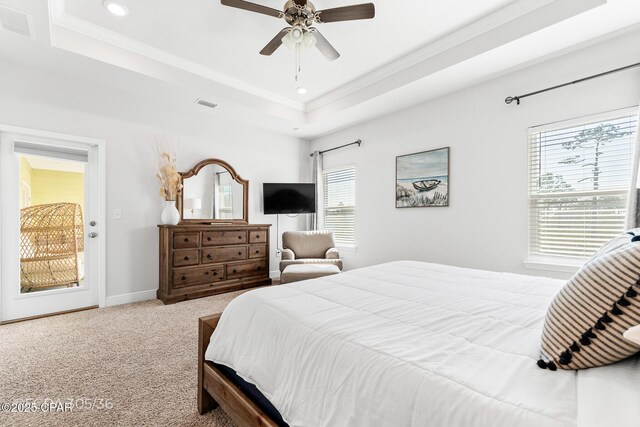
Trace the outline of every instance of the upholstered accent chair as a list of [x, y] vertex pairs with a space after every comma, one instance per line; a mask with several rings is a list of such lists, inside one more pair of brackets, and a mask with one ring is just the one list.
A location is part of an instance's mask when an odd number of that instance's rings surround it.
[[294, 231], [284, 232], [282, 236], [283, 249], [281, 261], [279, 265], [281, 273], [288, 265], [297, 264], [331, 264], [336, 266], [342, 271], [343, 265], [339, 255], [339, 251], [335, 247], [335, 242], [333, 232], [329, 231], [322, 230], [318, 231]]

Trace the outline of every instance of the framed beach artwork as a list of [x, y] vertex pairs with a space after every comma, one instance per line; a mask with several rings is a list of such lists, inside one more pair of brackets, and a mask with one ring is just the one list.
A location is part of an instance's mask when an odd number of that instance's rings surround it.
[[437, 149], [396, 157], [396, 208], [417, 207], [445, 207], [449, 205], [449, 147]]

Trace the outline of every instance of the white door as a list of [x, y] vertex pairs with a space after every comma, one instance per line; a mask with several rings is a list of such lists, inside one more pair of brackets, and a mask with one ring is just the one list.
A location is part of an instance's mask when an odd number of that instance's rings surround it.
[[103, 146], [100, 141], [36, 132], [3, 132], [0, 126], [0, 219], [0, 321], [6, 321], [104, 305], [104, 214], [103, 175], [104, 171]]

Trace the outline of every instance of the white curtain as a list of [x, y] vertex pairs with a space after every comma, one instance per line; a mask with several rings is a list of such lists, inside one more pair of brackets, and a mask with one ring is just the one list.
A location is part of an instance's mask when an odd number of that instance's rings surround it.
[[[634, 152], [634, 156], [632, 165], [632, 169], [630, 189], [628, 201], [627, 216], [627, 229], [636, 228], [640, 227], [640, 211], [639, 207], [640, 195], [639, 175], [640, 155], [640, 131], [636, 131], [636, 142]], [[639, 115], [638, 125], [640, 128], [640, 117]]]
[[311, 229], [316, 230], [321, 230], [324, 226], [324, 200], [323, 177], [323, 155], [318, 151], [314, 151], [313, 156], [313, 178], [316, 190], [316, 214], [313, 216]]

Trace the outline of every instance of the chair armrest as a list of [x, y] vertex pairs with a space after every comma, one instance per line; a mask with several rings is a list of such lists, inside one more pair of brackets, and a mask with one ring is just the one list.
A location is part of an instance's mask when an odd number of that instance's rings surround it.
[[284, 249], [281, 254], [281, 259], [284, 260], [294, 260], [295, 258], [295, 253], [290, 249]]
[[325, 256], [326, 259], [340, 259], [340, 255], [338, 249], [336, 248], [331, 248], [326, 251]]

